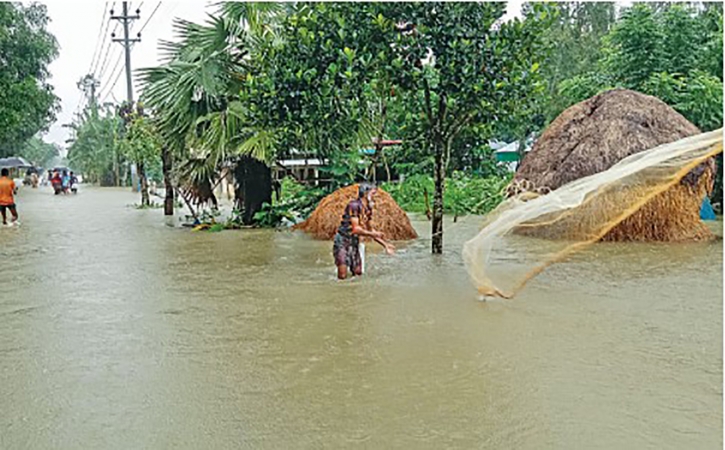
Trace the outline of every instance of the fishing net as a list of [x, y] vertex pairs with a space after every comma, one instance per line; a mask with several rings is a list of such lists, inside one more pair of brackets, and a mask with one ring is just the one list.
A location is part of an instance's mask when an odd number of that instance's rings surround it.
[[[692, 171], [722, 150], [722, 129], [693, 136], [628, 156], [605, 171], [573, 181], [547, 194], [525, 192], [508, 199], [486, 217], [482, 231], [464, 245], [463, 256], [469, 274], [482, 295], [512, 298], [531, 279], [553, 263], [588, 245], [603, 239], [620, 224], [663, 196], [670, 194], [669, 190], [688, 189], [678, 196], [691, 196], [698, 208], [703, 199], [701, 189], [679, 182]], [[663, 215], [680, 213], [675, 206], [668, 210], [664, 204], [659, 204], [657, 213]], [[680, 226], [689, 227], [685, 220]]]

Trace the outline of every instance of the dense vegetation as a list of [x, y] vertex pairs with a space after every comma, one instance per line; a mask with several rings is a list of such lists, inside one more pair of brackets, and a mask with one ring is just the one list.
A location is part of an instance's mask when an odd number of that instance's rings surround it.
[[55, 119], [59, 100], [55, 95], [52, 87], [48, 82], [49, 75], [48, 66], [57, 55], [58, 47], [56, 40], [46, 29], [48, 19], [46, 6], [38, 3], [27, 4], [4, 2], [0, 2], [0, 157], [15, 155], [36, 134], [47, 129]]
[[[433, 252], [442, 251], [442, 214], [486, 213], [498, 203], [509, 175], [493, 160], [490, 139], [523, 142], [535, 136], [566, 107], [609, 88], [625, 86], [663, 99], [704, 131], [722, 127], [722, 5], [712, 3], [640, 4], [618, 11], [614, 3], [583, 3], [525, 4], [521, 17], [502, 24], [506, 3], [299, 3], [289, 4], [265, 3], [222, 3], [203, 25], [177, 19], [175, 26], [177, 41], [162, 43], [166, 58], [161, 66], [140, 70], [146, 114], [142, 120], [118, 120], [125, 107], [82, 116], [70, 156], [86, 173], [118, 183], [117, 168], [129, 161], [162, 168], [167, 187], [167, 213], [171, 213], [175, 188], [198, 205], [216, 205], [213, 191], [221, 167], [229, 167], [236, 180], [236, 216], [241, 224], [271, 225], [304, 217], [325, 192], [285, 181], [282, 198], [273, 198], [272, 167], [281, 159], [305, 156], [326, 160], [326, 176], [332, 180], [328, 189], [363, 179], [385, 181], [395, 174], [406, 181], [384, 185], [406, 210], [430, 214], [434, 233]], [[382, 139], [402, 139], [402, 145], [387, 148], [374, 144]], [[361, 155], [360, 149], [376, 149], [372, 157]]]
[[51, 164], [61, 155], [57, 145], [44, 142], [43, 140], [36, 136], [29, 140], [22, 146], [17, 154], [25, 159], [30, 163], [37, 167], [47, 167]]

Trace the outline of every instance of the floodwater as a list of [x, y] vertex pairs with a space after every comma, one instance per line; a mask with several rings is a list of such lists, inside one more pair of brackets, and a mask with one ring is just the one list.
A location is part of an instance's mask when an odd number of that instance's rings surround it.
[[186, 449], [399, 448], [422, 449], [722, 449], [722, 242], [686, 245], [597, 245], [535, 278], [513, 301], [478, 301], [459, 257], [462, 244], [476, 232], [478, 221], [465, 219], [449, 229], [444, 257], [430, 256], [426, 222], [414, 222], [423, 238], [401, 246], [394, 258], [369, 249], [365, 279], [336, 283], [328, 244], [295, 233], [264, 230], [199, 233], [166, 225], [161, 210], [140, 211], [128, 206], [138, 199], [128, 191], [84, 188], [77, 196], [55, 197], [45, 188], [22, 190], [18, 200], [22, 226], [0, 230], [0, 448], [67, 449]]

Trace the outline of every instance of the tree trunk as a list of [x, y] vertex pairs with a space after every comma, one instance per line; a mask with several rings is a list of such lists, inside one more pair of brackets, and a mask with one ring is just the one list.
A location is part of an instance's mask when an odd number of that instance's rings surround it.
[[148, 183], [145, 172], [144, 164], [141, 162], [137, 164], [138, 175], [141, 185], [141, 206], [149, 206], [150, 202], [148, 190]]
[[253, 223], [255, 214], [260, 211], [264, 203], [272, 204], [272, 195], [273, 187], [272, 182], [271, 169], [265, 164], [251, 157], [243, 156], [236, 166], [234, 173], [236, 184], [235, 194], [236, 200], [236, 207], [241, 212], [242, 222], [245, 226]]
[[166, 147], [162, 147], [162, 166], [165, 188], [164, 215], [167, 216], [173, 216], [174, 212], [174, 190], [171, 177], [172, 165], [172, 158], [170, 150]]
[[426, 188], [423, 188], [425, 206], [426, 210], [425, 212], [426, 216], [429, 221], [432, 219], [432, 214], [430, 206], [429, 197], [428, 192]]
[[434, 143], [435, 157], [434, 182], [435, 187], [432, 216], [432, 254], [442, 254], [443, 246], [443, 202], [445, 175], [445, 163], [444, 159], [445, 151], [444, 146], [440, 139], [436, 139]]

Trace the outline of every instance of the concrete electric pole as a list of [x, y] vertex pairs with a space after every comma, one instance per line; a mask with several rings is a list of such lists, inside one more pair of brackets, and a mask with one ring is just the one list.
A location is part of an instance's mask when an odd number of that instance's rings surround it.
[[[131, 44], [141, 41], [139, 32], [136, 38], [129, 38], [129, 26], [132, 21], [140, 18], [139, 14], [141, 10], [137, 9], [135, 15], [129, 15], [127, 1], [122, 1], [122, 15], [114, 15], [113, 9], [111, 12], [111, 19], [120, 21], [123, 26], [123, 38], [117, 38], [112, 34], [113, 41], [122, 43], [125, 51], [125, 65], [127, 88], [127, 100], [130, 106], [133, 107], [133, 87], [131, 65]], [[132, 190], [138, 193], [138, 176], [135, 163], [131, 165], [132, 184]]]
[[80, 90], [84, 92], [88, 100], [88, 104], [91, 106], [91, 110], [94, 116], [98, 115], [97, 114], [97, 106], [96, 89], [100, 86], [100, 82], [94, 78], [93, 74], [87, 74], [78, 81], [77, 85]]
[[111, 20], [119, 20], [122, 24], [124, 33], [123, 38], [115, 38], [115, 35], [112, 35], [113, 41], [122, 43], [125, 51], [125, 64], [127, 87], [127, 101], [132, 104], [133, 102], [133, 89], [131, 65], [131, 44], [141, 41], [139, 32], [136, 38], [130, 38], [129, 33], [129, 26], [132, 21], [140, 18], [139, 14], [140, 10], [137, 9], [135, 15], [128, 15], [128, 2], [124, 1], [122, 5], [123, 12], [122, 15], [113, 15], [113, 11], [111, 11]]

